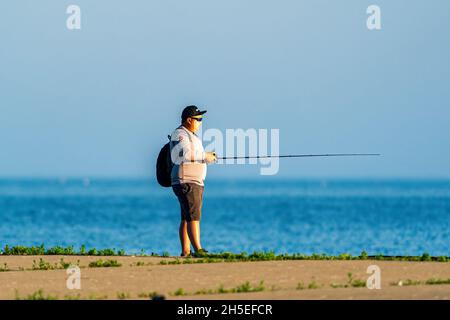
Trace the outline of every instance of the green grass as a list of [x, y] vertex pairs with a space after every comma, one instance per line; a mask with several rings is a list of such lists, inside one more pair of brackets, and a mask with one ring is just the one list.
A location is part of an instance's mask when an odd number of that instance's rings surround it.
[[358, 256], [353, 256], [350, 254], [344, 253], [336, 256], [323, 254], [315, 254], [307, 255], [298, 253], [290, 254], [279, 254], [277, 255], [273, 252], [253, 252], [251, 255], [244, 252], [238, 254], [227, 252], [212, 254], [206, 254], [200, 258], [192, 258], [169, 260], [160, 260], [161, 265], [183, 264], [204, 263], [229, 262], [265, 261], [296, 260], [369, 260], [392, 261], [425, 261], [446, 262], [450, 262], [450, 257], [441, 256], [437, 257], [433, 257], [426, 253], [421, 256], [388, 256], [380, 255], [370, 256], [364, 251]]
[[47, 295], [45, 295], [42, 289], [39, 289], [39, 290], [23, 298], [19, 296], [18, 292], [16, 290], [16, 300], [57, 300], [58, 298], [57, 296]]
[[138, 266], [136, 267], [146, 266], [153, 265], [153, 263], [152, 262], [136, 261], [138, 262], [134, 262], [130, 264], [131, 267]]
[[117, 294], [117, 298], [121, 300], [128, 299], [130, 298], [130, 294], [125, 292], [118, 292]]
[[392, 286], [405, 286], [424, 285], [439, 285], [450, 284], [450, 278], [446, 279], [438, 279], [432, 278], [424, 281], [408, 279], [404, 281], [401, 280], [397, 282], [393, 282], [389, 284]]
[[10, 271], [9, 267], [8, 267], [7, 263], [4, 263], [3, 266], [0, 266], [0, 272], [5, 272]]
[[232, 292], [242, 293], [243, 292], [254, 292], [263, 291], [265, 288], [263, 284], [263, 281], [261, 281], [258, 286], [253, 287], [249, 282], [245, 282], [245, 283], [241, 285], [236, 287], [237, 288], [232, 289]]
[[183, 296], [188, 294], [184, 291], [184, 289], [182, 288], [177, 289], [175, 292], [172, 293], [173, 296]]
[[164, 296], [160, 294], [155, 291], [151, 292], [143, 292], [138, 294], [138, 297], [141, 298], [159, 299], [164, 299]]
[[234, 293], [255, 292], [265, 291], [264, 281], [260, 281], [258, 285], [255, 286], [250, 284], [248, 281], [244, 283], [233, 288], [227, 289], [224, 288], [221, 284], [218, 289], [214, 290], [204, 290], [206, 289], [197, 292], [196, 294], [215, 294]]
[[73, 265], [79, 266], [80, 264], [80, 259], [79, 261], [78, 259], [76, 264], [74, 264], [70, 262], [65, 262], [63, 258], [61, 258], [59, 264], [60, 268], [64, 269], [68, 269], [71, 266], [75, 266]]
[[215, 290], [211, 289], [202, 289], [197, 291], [193, 294], [196, 295], [201, 295], [212, 294], [216, 293]]
[[104, 300], [108, 298], [108, 296], [106, 295], [102, 295], [90, 294], [88, 297], [89, 300]]
[[216, 289], [202, 289], [197, 291], [193, 293], [188, 293], [181, 287], [170, 295], [176, 296], [195, 295], [218, 294], [235, 293], [256, 292], [265, 291], [264, 281], [260, 281], [260, 283], [255, 286], [250, 284], [250, 282], [246, 282], [233, 288], [226, 289], [222, 284]]
[[94, 248], [87, 250], [83, 244], [77, 252], [73, 246], [63, 247], [59, 246], [46, 248], [43, 244], [40, 246], [33, 246], [29, 247], [23, 246], [16, 246], [10, 247], [9, 245], [5, 245], [4, 248], [0, 250], [0, 255], [78, 255], [83, 256], [87, 255], [100, 256], [125, 256], [125, 250], [105, 249], [98, 250]]
[[[44, 260], [41, 257], [37, 263], [36, 260], [33, 260], [33, 264], [31, 270], [50, 270], [61, 269], [65, 269], [69, 268], [69, 267], [74, 264], [67, 262], [65, 262], [63, 258], [61, 258], [59, 263], [57, 263], [51, 264], [51, 263]], [[76, 265], [79, 265], [79, 260], [78, 260]]]
[[[181, 261], [166, 263], [167, 264], [202, 263], [227, 262], [254, 261], [291, 260], [369, 260], [392, 261], [425, 261], [450, 262], [450, 257], [446, 256], [432, 256], [428, 253], [424, 253], [420, 256], [387, 256], [379, 254], [375, 255], [368, 255], [366, 251], [361, 252], [361, 254], [356, 256], [347, 253], [343, 253], [338, 255], [330, 255], [315, 253], [308, 255], [299, 253], [287, 254], [276, 254], [272, 251], [266, 252], [255, 252], [248, 254], [246, 252], [236, 253], [226, 252], [205, 254], [200, 258], [188, 258]], [[96, 250], [96, 248], [88, 249], [83, 245], [76, 251], [73, 246], [64, 247], [58, 246], [45, 249], [44, 245], [27, 247], [25, 246], [15, 246], [11, 247], [6, 245], [0, 251], [0, 255], [79, 255], [84, 256], [88, 255], [93, 256], [122, 256], [126, 255], [125, 250], [107, 249]], [[138, 256], [167, 257], [171, 255], [166, 251], [159, 255], [153, 252], [149, 255], [145, 254], [143, 248]]]
[[56, 268], [56, 265], [50, 264], [52, 263], [47, 262], [41, 258], [40, 257], [39, 262], [35, 262], [37, 261], [33, 260], [32, 270], [52, 270]]
[[446, 279], [437, 279], [431, 278], [433, 279], [429, 279], [424, 283], [427, 285], [437, 285], [446, 284], [450, 284], [450, 278]]
[[320, 286], [313, 278], [312, 283], [311, 281], [308, 285], [308, 289], [316, 289], [320, 288]]
[[226, 293], [229, 291], [223, 287], [225, 286], [222, 285], [221, 284], [217, 290], [217, 293], [221, 294]]
[[351, 283], [352, 288], [353, 287], [366, 287], [366, 282], [362, 280], [357, 279], [355, 280]]
[[305, 288], [304, 284], [301, 282], [300, 281], [297, 285], [296, 290], [304, 290]]
[[[17, 290], [16, 289], [15, 295], [15, 299], [18, 300], [59, 300], [58, 296], [49, 294], [44, 294], [44, 290], [40, 289], [39, 290], [35, 292], [24, 297], [20, 296]], [[108, 298], [108, 296], [106, 295], [101, 295], [91, 294], [85, 299], [94, 300], [103, 300]], [[64, 300], [79, 300], [83, 299], [80, 294], [76, 294], [78, 295], [66, 295], [64, 296]], [[127, 293], [120, 292], [117, 296], [119, 300], [120, 299], [127, 299], [131, 296]]]
[[350, 272], [347, 274], [348, 278], [348, 286], [355, 287], [366, 287], [366, 282], [362, 280], [353, 278], [353, 274]]
[[99, 259], [100, 260], [93, 261], [89, 263], [89, 267], [91, 268], [108, 267], [119, 267], [122, 265], [117, 260], [113, 260], [109, 259], [105, 260]]
[[350, 272], [346, 274], [348, 278], [346, 284], [339, 284], [333, 283], [329, 285], [333, 288], [339, 288], [358, 287], [366, 287], [366, 282], [362, 280], [353, 278], [353, 274]]

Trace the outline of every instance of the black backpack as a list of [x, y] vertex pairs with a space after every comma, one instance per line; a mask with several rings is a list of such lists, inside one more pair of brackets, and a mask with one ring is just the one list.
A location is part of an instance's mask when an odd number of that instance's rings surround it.
[[164, 145], [161, 149], [158, 156], [156, 166], [156, 175], [158, 183], [163, 187], [171, 187], [171, 173], [173, 165], [171, 160], [170, 149], [170, 140], [171, 138], [169, 134], [168, 138], [169, 142]]

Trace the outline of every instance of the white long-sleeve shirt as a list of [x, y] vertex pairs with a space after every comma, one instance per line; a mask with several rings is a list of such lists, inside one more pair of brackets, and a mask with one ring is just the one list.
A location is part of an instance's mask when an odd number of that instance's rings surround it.
[[203, 186], [206, 175], [207, 167], [206, 169], [205, 153], [201, 139], [194, 133], [190, 131], [183, 126], [180, 126], [172, 133], [170, 146], [171, 152], [171, 159], [174, 164], [171, 174], [172, 185], [183, 183], [194, 183]]

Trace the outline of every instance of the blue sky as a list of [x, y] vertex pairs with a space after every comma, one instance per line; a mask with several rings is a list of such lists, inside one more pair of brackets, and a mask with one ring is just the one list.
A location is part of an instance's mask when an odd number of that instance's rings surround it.
[[[0, 176], [32, 176], [55, 177], [82, 176], [144, 177], [153, 175], [156, 156], [166, 137], [179, 122], [179, 113], [186, 104], [195, 104], [208, 110], [204, 124], [205, 128], [280, 128], [280, 153], [367, 152], [382, 152], [382, 158], [344, 158], [281, 160], [279, 177], [450, 177], [450, 89], [450, 42], [450, 3], [444, 0], [424, 1], [349, 0], [345, 1], [255, 1], [155, 1], [19, 0], [0, 3], [0, 34]], [[209, 177], [256, 177], [260, 173], [256, 165], [209, 167]], [[369, 31], [366, 27], [366, 9], [372, 3], [381, 7], [382, 31]], [[71, 4], [80, 5], [82, 30], [69, 31], [66, 27], [66, 7]]]

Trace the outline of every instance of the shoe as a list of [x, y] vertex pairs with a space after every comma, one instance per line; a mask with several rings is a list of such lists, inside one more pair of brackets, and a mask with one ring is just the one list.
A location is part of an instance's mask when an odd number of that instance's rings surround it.
[[194, 253], [193, 254], [194, 257], [204, 257], [208, 255], [208, 251], [204, 249], [200, 249]]
[[186, 254], [182, 254], [179, 256], [183, 258], [192, 257], [192, 254], [190, 253]]

